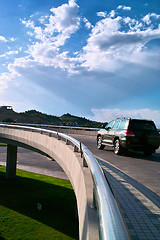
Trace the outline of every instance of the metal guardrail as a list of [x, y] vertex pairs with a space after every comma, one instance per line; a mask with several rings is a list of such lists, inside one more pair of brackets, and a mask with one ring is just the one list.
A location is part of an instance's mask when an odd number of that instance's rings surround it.
[[[69, 129], [83, 130], [90, 131], [97, 131], [101, 129], [101, 128], [84, 127], [72, 126], [57, 125], [49, 124], [40, 124], [24, 123], [14, 123], [0, 122], [0, 124], [14, 125], [25, 126], [40, 127], [44, 128], [47, 127], [54, 128]], [[157, 129], [159, 133], [160, 135], [160, 129]]]
[[87, 147], [74, 138], [62, 133], [56, 132], [57, 131], [46, 130], [41, 128], [37, 128], [25, 126], [9, 125], [4, 124], [0, 124], [0, 127], [3, 127], [15, 129], [19, 129], [34, 132], [38, 132], [41, 134], [46, 134], [51, 137], [56, 137], [60, 140], [65, 140], [67, 144], [72, 144], [74, 147], [74, 151], [80, 152], [84, 162], [84, 166], [88, 166], [90, 170], [92, 177], [94, 185], [94, 194], [96, 201], [96, 206], [98, 210], [99, 218], [99, 223], [100, 239], [107, 240], [126, 240], [130, 239], [128, 232], [124, 223], [117, 204], [111, 189], [105, 178], [103, 172], [96, 159]]
[[0, 122], [0, 124], [14, 125], [18, 126], [16, 125], [23, 126], [28, 126], [44, 128], [45, 127], [55, 128], [70, 129], [82, 130], [91, 131], [97, 131], [101, 129], [99, 128], [83, 127], [73, 126], [68, 126], [70, 125], [66, 126], [61, 125], [45, 124], [40, 124], [24, 123], [14, 123]]

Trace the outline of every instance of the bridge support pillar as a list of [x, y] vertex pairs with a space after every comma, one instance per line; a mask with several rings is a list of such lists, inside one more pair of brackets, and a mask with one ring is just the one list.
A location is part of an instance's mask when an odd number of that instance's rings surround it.
[[6, 171], [6, 178], [8, 179], [12, 179], [16, 178], [16, 172], [17, 156], [17, 146], [15, 146], [8, 144], [7, 147], [7, 156]]

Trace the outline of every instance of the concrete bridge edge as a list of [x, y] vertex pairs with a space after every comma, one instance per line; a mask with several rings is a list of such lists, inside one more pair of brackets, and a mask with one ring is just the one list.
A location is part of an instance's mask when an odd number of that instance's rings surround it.
[[1, 128], [0, 141], [9, 144], [8, 151], [13, 151], [15, 152], [10, 152], [10, 156], [14, 157], [7, 157], [7, 172], [12, 165], [12, 173], [14, 166], [16, 171], [15, 159], [16, 153], [16, 148], [11, 146], [19, 146], [37, 151], [41, 153], [45, 153], [55, 160], [63, 169], [67, 175], [73, 187], [76, 196], [79, 221], [79, 239], [86, 240], [84, 239], [95, 240], [99, 239], [98, 221], [98, 217], [97, 210], [93, 206], [93, 183], [91, 175], [89, 169], [83, 166], [83, 161], [79, 153], [75, 153], [73, 150], [73, 146], [67, 145], [62, 141], [50, 136], [35, 132], [31, 132], [22, 130]]

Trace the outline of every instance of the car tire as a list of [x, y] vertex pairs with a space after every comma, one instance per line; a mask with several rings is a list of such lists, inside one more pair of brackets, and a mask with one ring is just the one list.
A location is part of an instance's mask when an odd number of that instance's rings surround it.
[[152, 150], [145, 150], [144, 153], [145, 156], [150, 156], [154, 153], [156, 152]]
[[102, 140], [101, 136], [98, 136], [97, 141], [97, 146], [99, 150], [103, 150], [105, 146], [102, 144]]
[[118, 155], [122, 154], [122, 147], [121, 147], [119, 139], [116, 139], [114, 143], [114, 152], [117, 156]]

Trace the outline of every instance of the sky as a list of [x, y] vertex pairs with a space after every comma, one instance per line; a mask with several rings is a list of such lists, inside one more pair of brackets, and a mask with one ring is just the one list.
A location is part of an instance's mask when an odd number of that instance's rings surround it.
[[157, 127], [160, 127], [160, 0], [93, 0], [20, 0], [0, 0], [0, 105], [12, 105], [15, 111], [22, 112], [31, 109], [35, 109], [44, 113], [60, 116], [67, 113], [88, 118], [92, 120], [104, 122], [110, 121], [118, 117], [127, 117], [151, 119], [155, 121]]

